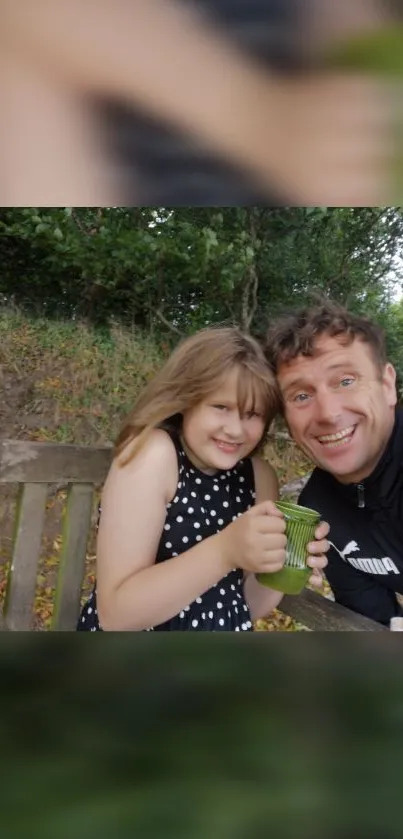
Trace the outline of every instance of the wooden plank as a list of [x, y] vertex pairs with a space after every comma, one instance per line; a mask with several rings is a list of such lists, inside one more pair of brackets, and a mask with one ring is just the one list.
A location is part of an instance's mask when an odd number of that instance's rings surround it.
[[8, 628], [12, 630], [27, 630], [32, 628], [33, 622], [33, 609], [35, 594], [38, 563], [40, 551], [48, 488], [46, 484], [34, 484], [28, 483], [21, 487], [18, 495], [13, 549], [11, 565], [7, 584], [4, 611]]
[[319, 594], [308, 589], [304, 590], [299, 596], [284, 596], [279, 606], [280, 610], [295, 620], [301, 623], [310, 629], [318, 631], [388, 631], [387, 627], [370, 619], [352, 611], [330, 600]]
[[77, 484], [70, 487], [67, 499], [63, 532], [63, 545], [57, 584], [53, 618], [51, 629], [68, 631], [75, 629], [79, 614], [81, 585], [83, 580], [87, 541], [91, 522], [92, 505], [94, 492], [92, 484]]
[[113, 451], [112, 446], [100, 447], [92, 447], [50, 443], [42, 443], [14, 440], [3, 440], [0, 444], [0, 483], [36, 482], [41, 483], [57, 483], [61, 481], [68, 483], [103, 483], [111, 463]]

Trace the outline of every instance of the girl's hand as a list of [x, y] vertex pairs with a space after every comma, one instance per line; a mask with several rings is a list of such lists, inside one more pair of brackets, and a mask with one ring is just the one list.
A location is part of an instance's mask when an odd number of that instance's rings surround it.
[[226, 527], [217, 535], [221, 545], [221, 550], [226, 572], [236, 567], [242, 568], [246, 573], [270, 573], [278, 571], [283, 567], [286, 555], [285, 521], [282, 514], [272, 501], [264, 501], [252, 507]]

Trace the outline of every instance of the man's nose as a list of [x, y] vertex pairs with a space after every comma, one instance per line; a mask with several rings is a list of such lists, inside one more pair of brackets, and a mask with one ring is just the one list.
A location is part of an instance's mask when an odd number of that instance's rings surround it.
[[339, 420], [341, 415], [341, 407], [340, 396], [333, 391], [326, 389], [317, 391], [315, 399], [315, 417], [318, 422], [325, 423], [332, 425], [336, 424]]

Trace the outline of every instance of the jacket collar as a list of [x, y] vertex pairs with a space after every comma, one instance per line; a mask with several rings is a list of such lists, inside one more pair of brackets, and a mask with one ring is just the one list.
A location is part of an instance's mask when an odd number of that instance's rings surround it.
[[365, 507], [378, 508], [392, 507], [395, 503], [396, 491], [403, 482], [403, 409], [397, 409], [393, 430], [386, 447], [378, 463], [372, 473], [359, 484], [342, 484], [329, 473], [325, 473], [334, 491], [349, 499], [358, 507], [359, 487], [363, 487], [362, 498], [364, 499]]

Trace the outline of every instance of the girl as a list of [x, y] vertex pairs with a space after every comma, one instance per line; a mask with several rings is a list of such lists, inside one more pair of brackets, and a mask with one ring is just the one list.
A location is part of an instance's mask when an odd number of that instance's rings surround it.
[[[80, 615], [78, 630], [251, 630], [253, 620], [270, 612], [282, 596], [257, 584], [255, 572], [280, 570], [285, 558], [284, 519], [272, 502], [278, 494], [276, 475], [269, 464], [255, 456], [279, 405], [277, 388], [258, 342], [234, 328], [208, 328], [183, 341], [151, 382], [144, 389], [117, 440], [114, 460], [104, 488], [97, 546], [97, 586]], [[325, 564], [327, 524], [322, 523], [317, 531], [310, 564], [321, 569]], [[312, 582], [322, 581], [313, 575]]]

